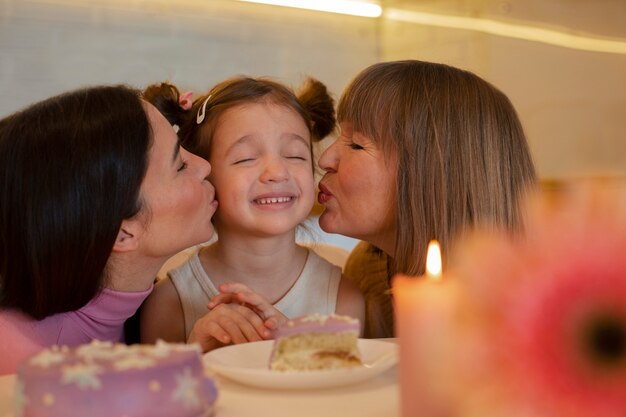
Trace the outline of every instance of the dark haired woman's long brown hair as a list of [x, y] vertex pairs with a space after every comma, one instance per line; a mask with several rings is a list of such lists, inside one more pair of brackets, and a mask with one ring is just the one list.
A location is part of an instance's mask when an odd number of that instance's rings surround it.
[[147, 167], [147, 157], [152, 141], [150, 124], [137, 91], [123, 86], [110, 86], [85, 89], [54, 97], [0, 120], [0, 306], [17, 309], [38, 320], [51, 315], [79, 309], [95, 296], [106, 279], [106, 265], [122, 221], [137, 214], [141, 207], [139, 192]]

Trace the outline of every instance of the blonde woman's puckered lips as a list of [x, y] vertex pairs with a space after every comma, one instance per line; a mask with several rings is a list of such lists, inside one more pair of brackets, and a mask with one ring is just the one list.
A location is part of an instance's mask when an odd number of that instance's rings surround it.
[[318, 202], [323, 205], [330, 200], [333, 196], [331, 192], [329, 190], [324, 184], [320, 183], [319, 184], [319, 190], [320, 190], [318, 194]]

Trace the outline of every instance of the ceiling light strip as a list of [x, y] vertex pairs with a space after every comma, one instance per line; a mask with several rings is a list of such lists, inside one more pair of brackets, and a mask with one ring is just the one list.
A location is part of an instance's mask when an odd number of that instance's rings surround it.
[[262, 0], [238, 0], [240, 1], [296, 8], [352, 15], [364, 17], [379, 17], [382, 13], [382, 9], [380, 5], [371, 2], [351, 0]]
[[470, 30], [501, 36], [537, 42], [568, 48], [588, 51], [621, 54], [626, 54], [626, 41], [611, 40], [571, 34], [554, 30], [544, 29], [526, 25], [520, 25], [487, 19], [438, 14], [390, 8], [385, 10], [384, 17], [388, 19], [431, 26]]

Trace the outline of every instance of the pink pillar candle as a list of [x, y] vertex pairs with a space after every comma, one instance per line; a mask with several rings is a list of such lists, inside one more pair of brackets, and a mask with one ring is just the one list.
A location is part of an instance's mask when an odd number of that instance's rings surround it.
[[453, 364], [448, 361], [453, 357], [451, 350], [459, 347], [454, 345], [451, 322], [454, 312], [456, 293], [456, 285], [447, 277], [439, 277], [428, 274], [421, 277], [411, 277], [403, 275], [396, 275], [392, 283], [394, 298], [394, 313], [399, 346], [399, 371], [402, 417], [446, 417], [452, 415], [453, 406], [450, 402], [451, 398], [449, 394], [454, 383]]

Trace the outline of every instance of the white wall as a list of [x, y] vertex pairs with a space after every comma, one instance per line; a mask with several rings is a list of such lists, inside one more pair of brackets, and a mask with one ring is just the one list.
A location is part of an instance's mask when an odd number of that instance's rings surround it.
[[569, 50], [545, 45], [532, 45], [528, 42], [499, 39], [492, 39], [490, 43], [492, 49], [488, 77], [496, 84], [502, 86], [514, 102], [520, 114], [527, 133], [540, 174], [544, 177], [574, 176], [589, 173], [626, 173], [626, 55], [612, 55]]
[[[488, 80], [508, 95], [518, 112], [525, 128], [539, 175], [544, 178], [557, 178], [587, 174], [626, 173], [626, 55], [590, 52], [553, 46], [546, 44], [467, 31], [423, 26], [387, 20], [384, 25], [383, 60], [412, 58], [444, 63], [470, 70]], [[626, 22], [626, 10], [622, 21]]]
[[224, 0], [147, 0], [143, 1], [97, 0], [0, 0], [0, 115], [4, 115], [34, 101], [72, 88], [95, 83], [126, 83], [139, 87], [166, 79], [202, 93], [221, 79], [238, 74], [274, 77], [296, 88], [307, 74], [315, 76], [338, 94], [349, 79], [359, 70], [377, 60], [377, 25], [373, 20], [247, 4]]
[[[166, 79], [201, 93], [218, 81], [235, 74], [268, 75], [297, 87], [307, 73], [325, 82], [338, 97], [345, 85], [360, 70], [375, 61], [412, 58], [442, 62], [472, 70], [500, 88], [512, 99], [525, 126], [539, 173], [543, 177], [561, 177], [592, 172], [624, 172], [626, 168], [626, 55], [586, 52], [474, 32], [403, 23], [384, 19], [369, 19], [218, 0], [0, 0], [0, 115], [5, 115], [36, 100], [73, 88], [96, 83], [126, 83], [139, 87]], [[626, 37], [626, 3], [621, 0], [599, 0], [592, 2], [528, 0], [499, 1], [483, 0], [428, 1], [388, 0], [391, 5], [417, 4], [438, 11], [540, 22], [576, 31]]]

